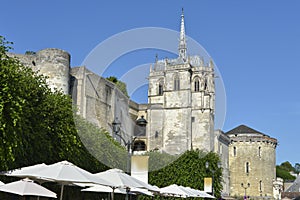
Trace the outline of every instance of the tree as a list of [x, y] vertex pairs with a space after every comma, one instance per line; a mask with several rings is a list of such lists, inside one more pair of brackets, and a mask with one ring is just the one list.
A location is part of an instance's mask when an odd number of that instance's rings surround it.
[[290, 162], [287, 161], [282, 163], [281, 162], [280, 167], [285, 170], [290, 172], [294, 172], [295, 169], [293, 167]]
[[156, 171], [161, 169], [165, 167], [179, 158], [179, 156], [177, 155], [171, 155], [166, 153], [162, 153], [158, 151], [154, 150], [146, 153], [144, 154], [147, 156], [149, 156], [149, 171]]
[[295, 163], [295, 164], [294, 168], [296, 173], [300, 173], [300, 163]]
[[[11, 47], [7, 46], [11, 42], [7, 42], [4, 37], [0, 37], [0, 119], [0, 133], [1, 137], [0, 146], [0, 159], [2, 170], [11, 167], [17, 167], [22, 163], [27, 164], [29, 160], [38, 158], [41, 154], [40, 149], [43, 145], [48, 144], [47, 137], [43, 137], [40, 133], [41, 130], [36, 130], [40, 123], [37, 118], [43, 119], [39, 112], [40, 106], [40, 102], [43, 102], [45, 98], [45, 94], [49, 93], [49, 90], [46, 86], [45, 79], [32, 71], [32, 70], [21, 65], [19, 61], [13, 58], [8, 57], [6, 53]], [[32, 154], [32, 157], [28, 157], [28, 154]], [[38, 143], [32, 139], [35, 139], [40, 142]]]
[[59, 91], [51, 91], [46, 82], [46, 78], [38, 74], [28, 67], [22, 65], [17, 59], [7, 56], [6, 52], [11, 49], [11, 42], [7, 42], [4, 37], [0, 37], [0, 164], [0, 171], [41, 163], [52, 163], [63, 160], [67, 160], [88, 170], [99, 171], [108, 168], [97, 161], [86, 149], [79, 138], [73, 117], [72, 99], [67, 95], [65, 95]]
[[[220, 197], [220, 193], [222, 189], [222, 169], [217, 167], [217, 164], [220, 160], [218, 155], [212, 152], [208, 153], [203, 156], [203, 152], [198, 150], [193, 150], [186, 152], [176, 160], [167, 166], [159, 170], [150, 172], [149, 175], [149, 183], [155, 185], [159, 187], [163, 187], [167, 186], [171, 184], [176, 184], [202, 190], [204, 189], [204, 177], [210, 177], [214, 176], [213, 189], [214, 187], [214, 193], [216, 197]], [[205, 164], [208, 160], [209, 164], [210, 162], [209, 169], [206, 169]]]
[[119, 80], [114, 76], [109, 76], [111, 77], [107, 77], [106, 79], [114, 83], [119, 90], [125, 95], [128, 97], [129, 97], [127, 90], [127, 88], [126, 83], [123, 82]]
[[282, 163], [281, 164], [276, 166], [276, 176], [282, 178], [284, 181], [289, 180], [294, 180], [295, 178], [295, 176], [291, 175], [290, 172], [294, 172], [296, 171], [294, 167], [290, 164], [291, 163], [287, 161]]
[[76, 127], [82, 142], [86, 147], [89, 152], [99, 161], [107, 165], [112, 168], [117, 168], [121, 169], [126, 170], [126, 163], [128, 156], [126, 149], [113, 139], [107, 131], [102, 128], [100, 128], [93, 124], [87, 121], [79, 116], [75, 116]]
[[279, 177], [283, 179], [284, 181], [289, 180], [295, 180], [295, 177], [290, 174], [289, 171], [287, 171], [283, 169], [279, 166], [276, 166], [276, 177]]
[[26, 50], [25, 55], [35, 55], [37, 53], [33, 51], [27, 51]]

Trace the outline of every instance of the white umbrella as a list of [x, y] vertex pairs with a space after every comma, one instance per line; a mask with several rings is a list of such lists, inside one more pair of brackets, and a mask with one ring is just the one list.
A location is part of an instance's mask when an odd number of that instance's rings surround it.
[[182, 189], [177, 185], [175, 184], [174, 184], [161, 188], [160, 189], [160, 193], [163, 194], [167, 195], [183, 197], [185, 198], [189, 196], [189, 193], [186, 191], [185, 191]]
[[118, 188], [145, 188], [151, 190], [155, 190], [155, 188], [149, 184], [148, 184], [133, 177], [123, 172], [122, 170], [118, 169], [111, 169], [109, 170], [95, 174], [97, 177], [108, 180], [112, 181]]
[[44, 163], [40, 164], [38, 164], [30, 166], [28, 166], [16, 169], [10, 170], [4, 173], [5, 175], [10, 176], [14, 176], [18, 177], [29, 176], [34, 175], [36, 172], [46, 168], [48, 166]]
[[[111, 193], [113, 192], [113, 188], [112, 188], [108, 186], [98, 185], [94, 185], [94, 186], [87, 188], [81, 190], [81, 191], [92, 192], [100, 192]], [[126, 190], [125, 189], [117, 188], [115, 190], [114, 188], [114, 193], [126, 194]]]
[[5, 192], [17, 194], [22, 196], [26, 195], [35, 196], [41, 196], [46, 197], [57, 198], [56, 194], [53, 192], [47, 189], [46, 188], [35, 183], [29, 179], [24, 179], [19, 181], [13, 182], [0, 186], [0, 191]]
[[[118, 169], [111, 169], [109, 170], [95, 174], [96, 176], [101, 178], [104, 179], [112, 181], [116, 186], [118, 188], [123, 188], [127, 189], [134, 188], [144, 188], [153, 191], [158, 191], [155, 187], [151, 186], [151, 185], [141, 181], [125, 173], [122, 170]], [[113, 200], [114, 193], [114, 189], [113, 187], [112, 198]]]
[[[37, 177], [38, 172], [42, 170], [47, 168], [47, 165], [43, 163], [42, 164], [38, 164], [30, 166], [24, 167], [17, 169], [10, 170], [4, 173], [4, 175], [9, 176], [11, 176], [23, 178], [29, 178], [37, 180], [39, 180], [38, 182], [41, 183], [44, 181], [39, 181], [42, 180], [40, 177]], [[45, 181], [52, 181], [50, 180], [43, 180]]]
[[[126, 189], [122, 188], [116, 188], [113, 192], [113, 188], [106, 186], [99, 185], [95, 185], [88, 188], [83, 189], [80, 191], [89, 192], [96, 192], [113, 193], [111, 192], [122, 194], [127, 194]], [[142, 194], [150, 196], [153, 196], [153, 194], [149, 191], [147, 189], [137, 188], [131, 188], [130, 190], [130, 194]]]
[[197, 193], [196, 194], [195, 190], [190, 189], [192, 188], [181, 186], [178, 187], [184, 191], [184, 192], [188, 193], [188, 197], [199, 197]]
[[199, 192], [199, 196], [202, 196], [204, 198], [216, 198], [214, 196], [209, 194], [204, 191], [197, 191]]
[[195, 194], [198, 196], [196, 197], [209, 198], [215, 198], [215, 197], [209, 194], [204, 191], [194, 189], [189, 187], [185, 187], [185, 189], [189, 190]]
[[153, 196], [153, 193], [146, 189], [140, 188], [132, 188], [130, 191], [133, 193], [137, 193], [146, 195], [151, 196]]
[[115, 185], [107, 180], [111, 179], [107, 179], [105, 180], [99, 177], [97, 177], [89, 172], [85, 170], [80, 168], [73, 164], [67, 161], [64, 161], [49, 165], [44, 169], [41, 170], [36, 173], [36, 177], [40, 179], [45, 179], [54, 181], [62, 184], [61, 189], [61, 191], [60, 200], [62, 200], [63, 194], [64, 185], [75, 183], [75, 182], [80, 183], [93, 183], [110, 186], [114, 186]]

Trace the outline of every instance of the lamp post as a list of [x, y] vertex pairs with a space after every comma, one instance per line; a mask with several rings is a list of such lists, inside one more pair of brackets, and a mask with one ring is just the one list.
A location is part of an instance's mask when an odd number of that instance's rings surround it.
[[132, 151], [132, 145], [134, 142], [136, 138], [136, 137], [131, 138], [126, 141], [125, 138], [124, 139], [120, 133], [121, 131], [121, 123], [118, 119], [117, 116], [114, 121], [112, 123], [113, 133], [113, 137], [117, 136], [123, 141], [124, 145], [125, 146], [127, 147], [127, 151], [128, 155], [127, 164], [126, 170], [129, 175], [130, 173], [130, 163]]
[[112, 123], [113, 133], [113, 137], [115, 140], [115, 136], [118, 135], [120, 138], [120, 134], [118, 134], [120, 131], [121, 122], [119, 121], [117, 117], [116, 117]]
[[146, 126], [148, 122], [147, 123], [146, 118], [145, 120], [143, 115], [142, 114], [141, 118], [139, 118], [136, 122], [137, 125], [143, 127], [145, 127]]
[[243, 187], [245, 191], [244, 194], [244, 200], [248, 199], [247, 198], [247, 193], [246, 192], [249, 187], [250, 187], [250, 183], [246, 183], [248, 184], [246, 185], [242, 183], [241, 182], [241, 187]]
[[[217, 170], [212, 169], [210, 170], [212, 174], [212, 196], [214, 196], [214, 186], [213, 188], [214, 180], [214, 175], [216, 171]], [[206, 169], [209, 169], [209, 163], [207, 160], [205, 164]], [[221, 164], [219, 161], [217, 164], [218, 170], [221, 166]]]
[[[133, 152], [133, 144], [136, 138], [136, 137], [131, 138], [126, 141], [122, 136], [120, 133], [121, 131], [121, 123], [118, 119], [117, 116], [112, 123], [113, 134], [113, 138], [115, 138], [115, 136], [117, 136], [122, 140], [124, 144], [127, 148], [128, 157], [127, 162], [126, 170], [129, 175], [130, 173], [130, 168], [131, 156]], [[147, 122], [142, 115], [142, 118], [138, 120], [137, 121], [137, 125], [142, 126], [146, 126]], [[124, 199], [128, 200], [129, 188], [126, 188], [126, 198]], [[121, 141], [120, 142], [121, 144]]]
[[138, 119], [136, 120], [135, 125], [134, 132], [134, 136], [140, 137], [139, 138], [140, 140], [132, 146], [132, 151], [144, 151], [146, 150], [146, 146], [144, 141], [143, 140], [146, 136], [146, 126], [148, 122], [146, 120], [143, 115]]

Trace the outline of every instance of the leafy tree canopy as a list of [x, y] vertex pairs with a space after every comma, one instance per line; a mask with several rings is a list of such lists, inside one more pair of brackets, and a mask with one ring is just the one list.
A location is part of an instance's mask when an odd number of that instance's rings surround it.
[[111, 77], [107, 77], [106, 79], [114, 83], [118, 89], [120, 89], [121, 92], [128, 97], [129, 97], [127, 90], [127, 88], [126, 83], [123, 82], [119, 80], [114, 76], [109, 76]]
[[37, 53], [33, 51], [27, 51], [26, 50], [25, 55], [35, 55]]
[[294, 170], [294, 169], [290, 162], [287, 161], [280, 164], [280, 166], [281, 168], [287, 171], [293, 172]]
[[111, 137], [109, 133], [105, 130], [87, 121], [79, 116], [76, 116], [75, 121], [78, 132], [82, 142], [90, 153], [98, 160], [112, 168], [118, 168], [126, 171], [127, 164], [126, 162], [128, 158], [127, 150]]
[[289, 173], [290, 172], [283, 169], [279, 166], [276, 166], [276, 177], [280, 177], [281, 178], [285, 181], [290, 180], [294, 180], [295, 178], [294, 176]]
[[[214, 177], [213, 186], [214, 190], [214, 194], [218, 197], [220, 197], [220, 192], [222, 189], [222, 169], [217, 167], [220, 160], [218, 155], [212, 152], [206, 154], [201, 151], [197, 150], [193, 150], [186, 152], [173, 162], [167, 166], [159, 170], [150, 172], [149, 175], [149, 183], [156, 185], [159, 187], [163, 187], [167, 186], [171, 184], [175, 184], [184, 186], [188, 186], [192, 188], [203, 190], [204, 188], [204, 177]], [[204, 163], [209, 162], [209, 167], [207, 170]]]
[[282, 163], [281, 164], [276, 166], [276, 176], [281, 178], [286, 181], [287, 180], [294, 180], [295, 178], [295, 176], [291, 175], [290, 171], [291, 172], [297, 172], [296, 166], [297, 166], [299, 165], [295, 165], [295, 168], [292, 166], [290, 162], [287, 161]]

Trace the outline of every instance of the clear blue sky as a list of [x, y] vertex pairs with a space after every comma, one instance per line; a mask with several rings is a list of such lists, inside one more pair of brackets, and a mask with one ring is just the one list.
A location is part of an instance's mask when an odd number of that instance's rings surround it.
[[[0, 34], [15, 43], [13, 52], [22, 53], [28, 50], [36, 51], [46, 48], [62, 48], [71, 54], [72, 67], [80, 65], [89, 52], [101, 42], [113, 35], [130, 29], [144, 27], [160, 27], [179, 31], [181, 8], [184, 7], [186, 27], [186, 34], [194, 39], [202, 45], [214, 60], [220, 70], [225, 86], [227, 98], [227, 114], [223, 130], [226, 132], [239, 125], [244, 124], [278, 139], [279, 143], [277, 150], [277, 164], [287, 161], [293, 163], [300, 162], [299, 154], [300, 94], [299, 88], [300, 84], [300, 24], [300, 1], [296, 0], [283, 1], [271, 0], [232, 1], [198, 0], [180, 1], [176, 0], [128, 1], [103, 1], [95, 0], [91, 1], [59, 0], [46, 1], [30, 0], [23, 1], [11, 0], [3, 0], [1, 4], [1, 23]], [[135, 60], [135, 64], [149, 62], [137, 54], [136, 58], [129, 57]], [[154, 61], [154, 53], [149, 51], [149, 57]], [[124, 61], [124, 66], [132, 61]]]

